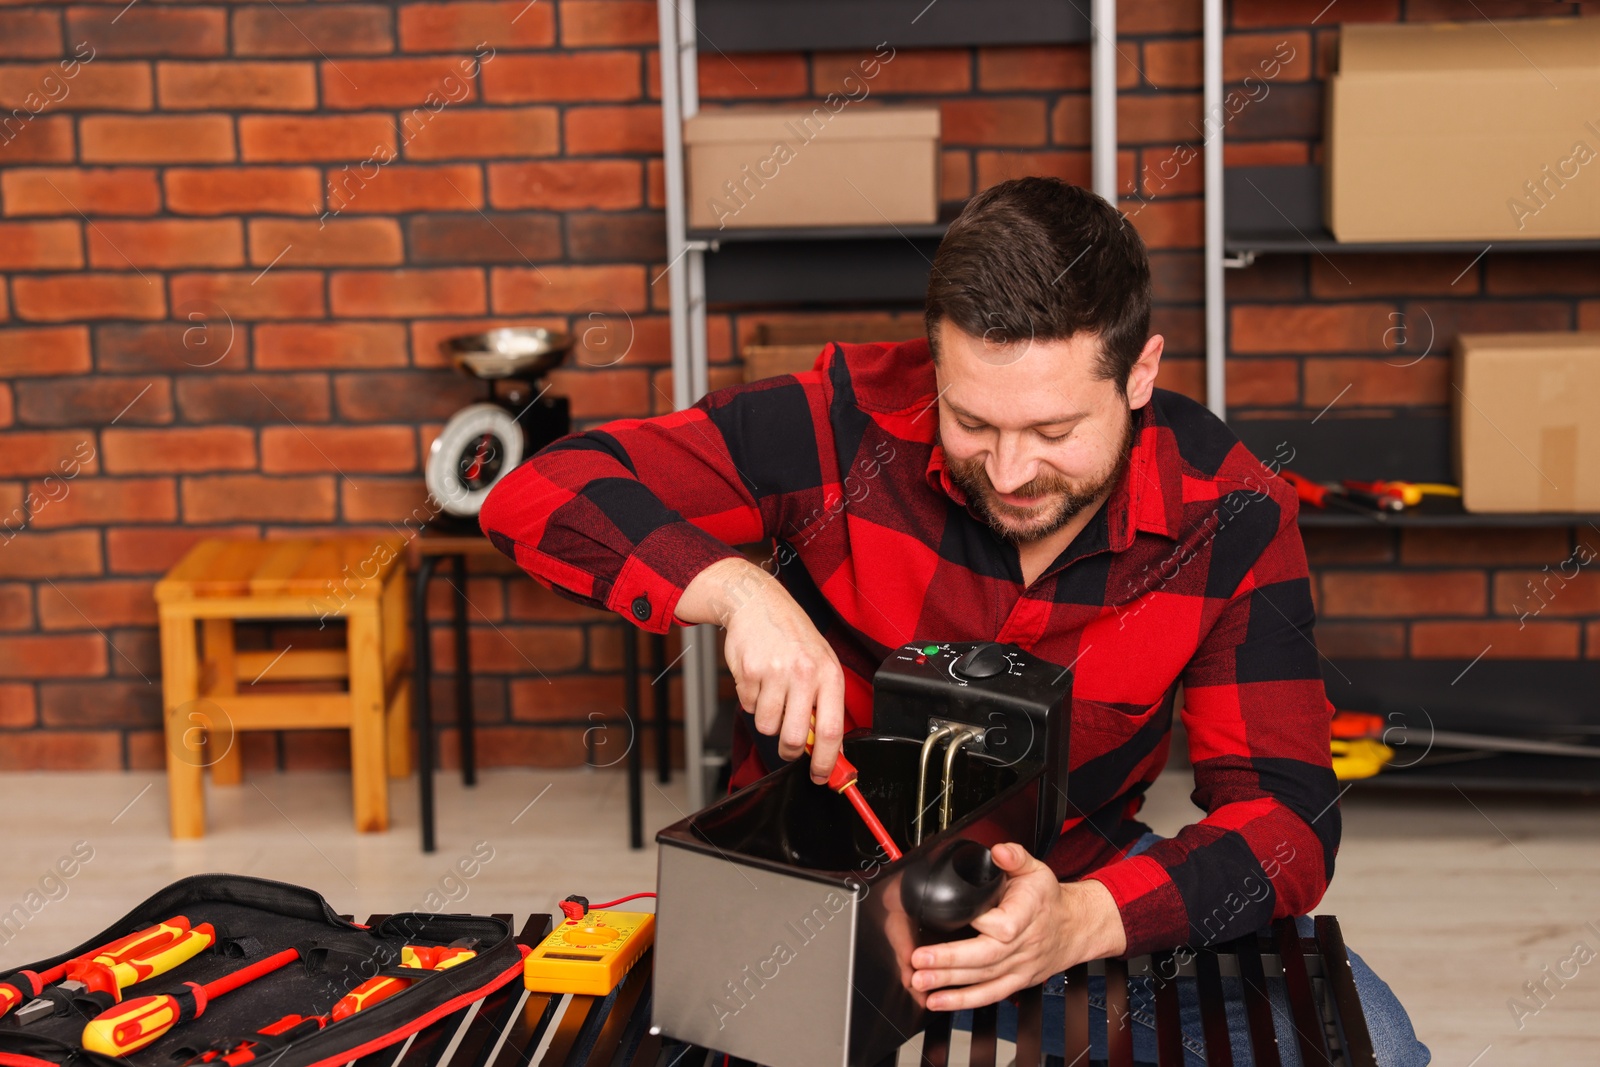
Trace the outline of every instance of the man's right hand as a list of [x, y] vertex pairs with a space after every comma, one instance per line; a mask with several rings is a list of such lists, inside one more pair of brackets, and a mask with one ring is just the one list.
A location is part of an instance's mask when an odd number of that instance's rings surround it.
[[743, 558], [727, 558], [705, 568], [687, 585], [674, 613], [688, 623], [718, 623], [726, 628], [725, 654], [742, 708], [753, 713], [758, 732], [779, 737], [779, 755], [791, 761], [802, 752], [815, 715], [815, 739], [810, 774], [817, 784], [825, 783], [840, 751], [844, 727], [844, 678], [837, 656], [802, 609], [771, 573]]

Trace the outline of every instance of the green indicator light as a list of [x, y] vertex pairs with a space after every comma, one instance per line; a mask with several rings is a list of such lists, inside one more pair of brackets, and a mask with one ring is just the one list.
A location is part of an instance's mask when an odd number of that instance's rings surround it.
[[924, 654], [931, 655], [936, 654], [939, 650], [939, 646], [935, 644], [929, 644], [923, 647], [922, 651]]

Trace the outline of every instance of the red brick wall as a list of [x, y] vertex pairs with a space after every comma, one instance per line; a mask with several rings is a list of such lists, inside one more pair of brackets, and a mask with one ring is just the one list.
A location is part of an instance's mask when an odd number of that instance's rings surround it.
[[[175, 6], [0, 6], [0, 165], [0, 489], [0, 593], [0, 767], [159, 767], [159, 672], [150, 584], [199, 536], [386, 532], [424, 504], [419, 462], [442, 420], [479, 390], [443, 366], [438, 339], [493, 324], [534, 323], [573, 329], [591, 340], [555, 377], [582, 424], [665, 410], [670, 395], [655, 4], [647, 0]], [[1349, 383], [1344, 409], [1442, 408], [1448, 387], [1439, 358], [1396, 370], [1388, 316], [1426, 309], [1441, 329], [1436, 352], [1460, 329], [1600, 329], [1600, 284], [1568, 257], [1485, 257], [1453, 285], [1462, 257], [1340, 258], [1344, 279], [1318, 256], [1277, 256], [1229, 274], [1232, 344], [1228, 399], [1235, 413], [1318, 411]], [[1523, 631], [1510, 611], [1528, 574], [1567, 556], [1572, 530], [1500, 533], [1309, 534], [1329, 654], [1451, 656], [1592, 654], [1600, 592], [1587, 576]], [[1201, 168], [1199, 0], [1139, 0], [1119, 13], [1120, 163], [1128, 212], [1152, 249], [1166, 385], [1199, 394], [1203, 341]], [[899, 51], [871, 83], [878, 100], [937, 101], [943, 113], [942, 197], [956, 201], [1004, 177], [1041, 172], [1089, 183], [1087, 47]], [[519, 578], [487, 573], [470, 582], [477, 699], [485, 763], [578, 763], [583, 729], [539, 727], [541, 720], [618, 714], [621, 689], [618, 627]], [[1340, 21], [1401, 18], [1401, 0], [1237, 1], [1231, 7], [1226, 69], [1233, 83], [1292, 48], [1266, 93], [1227, 123], [1227, 163], [1317, 162], [1323, 76]], [[833, 89], [864, 55], [703, 56], [701, 88], [706, 104], [810, 100]], [[247, 735], [246, 760], [253, 765], [338, 766], [345, 757], [338, 737]], [[783, 314], [716, 313], [710, 323], [714, 387], [740, 379], [735, 349]], [[1575, 5], [1410, 2], [1403, 16], [1418, 19], [1545, 14]], [[325, 641], [314, 629], [281, 627], [251, 640]], [[26, 532], [11, 533], [28, 497], [42, 504]], [[448, 631], [435, 629], [435, 655], [450, 670]]]

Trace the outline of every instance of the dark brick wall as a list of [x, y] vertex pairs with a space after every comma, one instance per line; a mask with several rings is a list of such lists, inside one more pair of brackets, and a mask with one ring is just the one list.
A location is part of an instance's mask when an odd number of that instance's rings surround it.
[[[425, 505], [419, 463], [443, 419], [480, 390], [443, 365], [440, 338], [504, 322], [571, 328], [590, 340], [554, 378], [582, 424], [665, 410], [670, 398], [655, 3], [639, 0], [394, 3], [147, 3], [0, 5], [0, 376], [0, 536], [0, 767], [159, 767], [162, 757], [152, 582], [198, 537], [386, 533]], [[1392, 316], [1427, 313], [1438, 327], [1436, 354], [1462, 329], [1600, 329], [1600, 279], [1579, 257], [1347, 257], [1273, 256], [1231, 273], [1229, 405], [1237, 415], [1317, 411], [1337, 397], [1341, 412], [1441, 409], [1449, 386], [1438, 356], [1397, 367]], [[1568, 556], [1574, 530], [1308, 534], [1328, 654], [1399, 656], [1587, 656], [1599, 648], [1600, 588], [1586, 573], [1525, 628], [1516, 619], [1524, 582]], [[1156, 328], [1168, 338], [1162, 384], [1198, 395], [1202, 377], [1200, 2], [1139, 0], [1119, 14], [1120, 167], [1127, 211], [1151, 248], [1157, 286]], [[1040, 172], [1089, 183], [1088, 51], [1080, 46], [898, 52], [871, 83], [876, 99], [935, 102], [943, 111], [942, 199], [953, 202], [1005, 177]], [[491, 571], [471, 581], [476, 690], [487, 763], [582, 762], [583, 729], [539, 724], [619, 712], [621, 655], [617, 625], [523, 580]], [[1572, 4], [1235, 0], [1225, 59], [1234, 86], [1275, 55], [1281, 68], [1226, 125], [1228, 164], [1320, 161], [1322, 85], [1341, 21], [1578, 14]], [[709, 55], [700, 64], [705, 104], [809, 100], [836, 88], [865, 55]], [[710, 317], [713, 386], [739, 380], [738, 346], [811, 315], [718, 311]], [[345, 757], [336, 735], [247, 736], [251, 765], [339, 766]], [[891, 329], [888, 311], [856, 310], [845, 321]], [[280, 628], [277, 638], [311, 645], [330, 633]], [[447, 672], [452, 651], [441, 627], [435, 652]]]

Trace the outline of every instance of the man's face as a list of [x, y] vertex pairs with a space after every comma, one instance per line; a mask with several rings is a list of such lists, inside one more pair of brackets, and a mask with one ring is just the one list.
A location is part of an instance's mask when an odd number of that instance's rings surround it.
[[936, 374], [939, 395], [939, 436], [953, 480], [1001, 537], [1019, 545], [1039, 540], [1061, 529], [1077, 514], [1109, 492], [1127, 466], [1132, 444], [1132, 409], [1148, 402], [1162, 339], [1154, 336], [1132, 373], [1126, 397], [1114, 381], [1095, 377], [1099, 339], [1082, 334], [1058, 341], [1025, 341], [1001, 347], [964, 333], [945, 320], [938, 323], [940, 357]]

